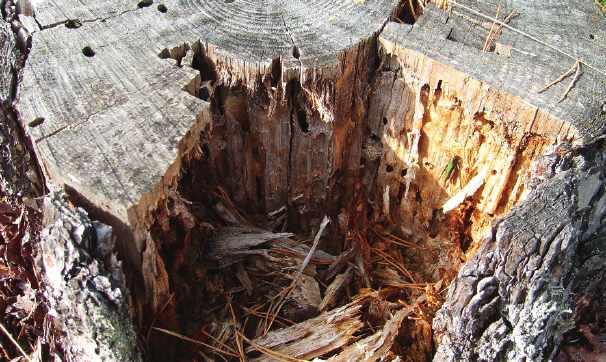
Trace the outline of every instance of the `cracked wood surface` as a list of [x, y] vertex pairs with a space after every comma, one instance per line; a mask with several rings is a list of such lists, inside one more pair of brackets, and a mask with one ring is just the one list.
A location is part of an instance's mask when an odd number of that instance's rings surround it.
[[[561, 104], [556, 102], [570, 83], [572, 75], [541, 93], [537, 92], [564, 73], [575, 63], [574, 59], [507, 28], [503, 28], [490, 52], [481, 51], [493, 21], [454, 4], [451, 11], [439, 9], [429, 3], [425, 12], [414, 25], [390, 23], [381, 34], [380, 41], [389, 52], [396, 46], [407, 50], [400, 55], [400, 60], [418, 68], [416, 74], [421, 81], [428, 82], [433, 89], [440, 80], [444, 93], [460, 92], [459, 98], [466, 98], [465, 89], [475, 92], [474, 82], [478, 82], [481, 90], [477, 97], [481, 104], [479, 111], [501, 114], [504, 119], [514, 124], [521, 118], [535, 119], [524, 132], [552, 135], [582, 143], [590, 142], [600, 137], [606, 130], [606, 20], [592, 1], [567, 1], [540, 7], [533, 1], [518, 0], [502, 2], [501, 20], [514, 10], [515, 14], [507, 24], [588, 63], [600, 71], [581, 64], [582, 73]], [[468, 0], [459, 2], [464, 6], [493, 18], [500, 1], [485, 1]], [[423, 57], [432, 60], [423, 63]], [[458, 71], [464, 75], [457, 77]], [[514, 114], [519, 109], [521, 114]]]
[[[274, 59], [278, 59], [284, 69], [284, 78], [296, 76], [303, 69], [316, 69], [339, 64], [338, 55], [379, 32], [395, 9], [396, 1], [369, 0], [364, 2], [346, 2], [337, 6], [330, 2], [257, 3], [252, 1], [227, 2], [223, 1], [163, 1], [165, 13], [155, 5], [138, 8], [137, 3], [98, 1], [44, 1], [33, 12], [35, 21], [21, 13], [20, 18], [33, 35], [33, 44], [25, 71], [20, 100], [22, 117], [34, 139], [47, 173], [51, 178], [72, 188], [94, 206], [112, 215], [126, 228], [144, 224], [149, 228], [148, 212], [178, 176], [182, 157], [194, 147], [200, 130], [212, 128], [208, 104], [188, 93], [197, 94], [200, 83], [200, 74], [188, 66], [177, 66], [174, 60], [159, 58], [163, 49], [170, 49], [173, 54], [195, 47], [242, 79], [244, 83], [256, 84], [260, 75], [267, 73]], [[125, 251], [135, 265], [140, 263], [140, 251], [144, 248], [145, 229], [135, 233], [136, 248]], [[82, 50], [88, 46], [96, 53], [87, 57]]]

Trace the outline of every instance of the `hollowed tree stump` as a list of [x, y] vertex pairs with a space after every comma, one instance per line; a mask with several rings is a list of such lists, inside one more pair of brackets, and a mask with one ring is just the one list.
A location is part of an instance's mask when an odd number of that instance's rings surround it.
[[[28, 128], [47, 176], [60, 184], [95, 217], [115, 227], [120, 251], [143, 282], [137, 301], [156, 310], [168, 297], [171, 282], [166, 269], [178, 267], [157, 252], [164, 241], [153, 237], [152, 228], [172, 228], [158, 221], [181, 217], [180, 228], [189, 233], [188, 217], [169, 201], [176, 188], [191, 198], [201, 198], [219, 183], [236, 205], [250, 214], [265, 214], [287, 206], [287, 231], [313, 235], [325, 213], [331, 217], [330, 236], [337, 248], [350, 230], [365, 230], [368, 224], [379, 225], [393, 233], [439, 251], [433, 266], [420, 270], [426, 279], [439, 280], [439, 268], [456, 269], [478, 246], [495, 216], [505, 215], [527, 194], [533, 160], [552, 151], [589, 145], [603, 136], [606, 129], [605, 57], [606, 51], [604, 19], [589, 1], [571, 0], [548, 7], [520, 0], [504, 4], [501, 14], [518, 11], [508, 24], [562, 50], [557, 51], [505, 27], [487, 52], [480, 51], [493, 22], [459, 6], [448, 12], [428, 3], [415, 25], [392, 23], [401, 8], [398, 1], [372, 0], [320, 1], [250, 1], [76, 2], [60, 0], [40, 3], [36, 9], [20, 2], [18, 17], [33, 37], [19, 95], [22, 120]], [[539, 94], [537, 90], [558, 77], [576, 62], [569, 55], [582, 59], [581, 74], [560, 104], [556, 101], [568, 85], [570, 77]], [[445, 216], [441, 206], [473, 180], [479, 185]], [[498, 3], [466, 0], [460, 4], [493, 17]], [[468, 302], [478, 290], [472, 287], [464, 292], [452, 292], [449, 305]], [[462, 326], [447, 321], [439, 332], [456, 331], [451, 338], [467, 338]], [[522, 279], [495, 279], [494, 283], [520, 283]], [[443, 175], [449, 160], [458, 167]], [[503, 298], [501, 308], [517, 303]], [[486, 246], [473, 259], [485, 258]], [[471, 287], [480, 276], [470, 274]], [[497, 347], [508, 352], [508, 342]], [[564, 331], [544, 332], [560, 336]], [[463, 345], [471, 352], [475, 345]]]

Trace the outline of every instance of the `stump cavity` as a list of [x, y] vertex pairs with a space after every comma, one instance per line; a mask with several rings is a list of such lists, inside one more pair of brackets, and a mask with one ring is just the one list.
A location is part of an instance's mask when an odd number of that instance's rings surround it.
[[[41, 2], [34, 21], [23, 21], [34, 36], [21, 90], [21, 111], [48, 177], [64, 185], [74, 202], [85, 207], [91, 216], [115, 227], [120, 253], [130, 267], [137, 325], [145, 328], [150, 356], [158, 360], [199, 357], [200, 348], [184, 342], [165, 349], [173, 337], [153, 329], [154, 325], [207, 341], [208, 333], [223, 342], [229, 339], [256, 338], [247, 353], [262, 360], [264, 345], [290, 351], [295, 358], [350, 358], [354, 339], [379, 356], [387, 355], [402, 322], [408, 331], [401, 348], [420, 358], [431, 352], [431, 320], [404, 318], [413, 313], [407, 306], [391, 317], [389, 310], [399, 297], [423, 306], [425, 315], [432, 317], [444, 300], [440, 293], [477, 249], [495, 217], [505, 215], [525, 197], [535, 159], [566, 145], [579, 145], [593, 140], [605, 130], [597, 105], [602, 93], [587, 77], [581, 77], [561, 105], [552, 105], [550, 92], [536, 94], [529, 89], [545, 81], [539, 65], [527, 68], [514, 47], [508, 54], [480, 53], [476, 46], [484, 24], [457, 13], [450, 21], [449, 12], [414, 1], [279, 2], [231, 1], [166, 1], [153, 7], [153, 0], [117, 5], [105, 0], [83, 9], [70, 6], [71, 0], [65, 0], [62, 13]], [[296, 346], [273, 343], [268, 320], [257, 312], [259, 295], [274, 301], [281, 287], [291, 293], [277, 323], [302, 322], [311, 329], [323, 324], [339, 330], [356, 327], [310, 352], [302, 342]], [[292, 291], [279, 276], [294, 275], [310, 246], [292, 244], [315, 236], [325, 215], [331, 219], [320, 248]], [[337, 303], [350, 318], [331, 325], [325, 312]], [[510, 34], [497, 39], [499, 49], [521, 40]], [[397, 292], [367, 291], [363, 288], [402, 288]], [[241, 320], [253, 315], [260, 320], [254, 327]], [[231, 317], [233, 296], [238, 295], [237, 312]], [[373, 332], [361, 332], [361, 317]], [[539, 55], [536, 64], [556, 55]]]

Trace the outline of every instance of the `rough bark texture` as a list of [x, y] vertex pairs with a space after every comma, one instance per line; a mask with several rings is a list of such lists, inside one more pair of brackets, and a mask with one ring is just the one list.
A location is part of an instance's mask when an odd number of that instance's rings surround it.
[[46, 332], [54, 337], [48, 339], [52, 349], [60, 356], [57, 360], [71, 361], [141, 361], [141, 353], [128, 308], [129, 299], [120, 263], [112, 251], [115, 239], [111, 227], [89, 219], [85, 211], [81, 209], [73, 209], [66, 201], [62, 192], [54, 191], [43, 198], [44, 227], [39, 242], [34, 244], [34, 258], [44, 291], [50, 324]]
[[31, 140], [26, 136], [19, 119], [19, 114], [13, 102], [16, 95], [19, 80], [21, 76], [24, 62], [24, 56], [17, 44], [17, 40], [10, 23], [0, 18], [0, 151], [2, 158], [0, 162], [0, 170], [2, 170], [2, 177], [0, 177], [0, 191], [9, 195], [19, 195], [27, 197], [34, 197], [43, 193], [42, 176], [39, 171], [38, 162], [31, 146]]
[[520, 205], [514, 207], [509, 214], [495, 221], [489, 234], [485, 237], [479, 250], [461, 269], [458, 276], [450, 286], [448, 299], [433, 321], [439, 348], [434, 361], [476, 360], [481, 361], [536, 361], [553, 359], [566, 332], [588, 323], [598, 330], [605, 319], [604, 309], [597, 307], [604, 299], [604, 280], [606, 253], [604, 247], [606, 207], [605, 171], [606, 153], [602, 146], [598, 145], [559, 156], [554, 154], [536, 160], [536, 176], [531, 181], [536, 187]]

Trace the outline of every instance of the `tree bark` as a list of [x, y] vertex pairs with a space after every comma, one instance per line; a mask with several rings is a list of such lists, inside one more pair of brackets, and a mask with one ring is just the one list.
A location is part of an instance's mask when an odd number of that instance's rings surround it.
[[50, 323], [46, 332], [53, 334], [54, 338], [47, 340], [52, 350], [64, 361], [141, 361], [141, 350], [128, 308], [130, 300], [120, 262], [112, 251], [115, 239], [112, 228], [96, 221], [91, 221], [82, 209], [73, 209], [66, 200], [62, 191], [54, 191], [44, 197], [42, 209], [44, 216], [43, 227], [39, 241], [34, 244], [34, 260], [41, 280], [48, 309], [48, 318]]
[[604, 310], [596, 307], [604, 297], [604, 263], [606, 256], [604, 249], [604, 220], [606, 216], [604, 186], [604, 165], [606, 154], [601, 144], [560, 155], [548, 155], [536, 161], [537, 174], [531, 181], [536, 187], [525, 200], [493, 224], [480, 249], [462, 268], [450, 287], [447, 301], [434, 319], [434, 327], [439, 345], [435, 361], [457, 361], [461, 360], [498, 361], [553, 360], [557, 353], [566, 354], [562, 349], [565, 333], [579, 335], [581, 327], [590, 323], [595, 331], [603, 327]]

